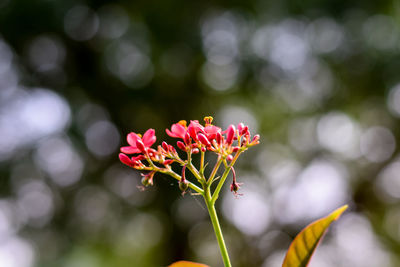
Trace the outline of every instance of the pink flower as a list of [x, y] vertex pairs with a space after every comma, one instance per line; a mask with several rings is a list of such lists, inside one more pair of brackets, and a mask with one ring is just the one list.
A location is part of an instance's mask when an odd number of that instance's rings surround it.
[[121, 147], [121, 152], [128, 154], [131, 154], [140, 153], [144, 150], [150, 147], [154, 144], [156, 140], [155, 131], [154, 129], [150, 129], [145, 132], [145, 133], [142, 138], [141, 136], [137, 134], [132, 132], [128, 134], [127, 139], [127, 141], [130, 146]]
[[221, 132], [221, 128], [213, 125], [207, 125], [204, 129], [205, 134], [210, 142], [211, 141], [217, 138], [217, 133], [219, 133]]
[[184, 139], [185, 135], [187, 131], [186, 125], [186, 121], [181, 121], [177, 123], [176, 123], [171, 126], [171, 130], [167, 129], [166, 128], [166, 133], [170, 136], [175, 138], [179, 138]]
[[198, 132], [205, 134], [204, 130], [204, 126], [203, 126], [196, 120], [192, 120], [189, 125], [187, 130], [190, 135], [191, 138], [195, 141], [197, 141], [198, 140], [197, 135]]

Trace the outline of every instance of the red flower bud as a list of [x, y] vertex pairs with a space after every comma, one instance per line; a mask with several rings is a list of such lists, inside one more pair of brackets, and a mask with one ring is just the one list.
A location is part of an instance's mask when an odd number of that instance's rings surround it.
[[219, 132], [217, 132], [216, 136], [216, 140], [219, 145], [221, 144], [222, 140], [222, 134]]
[[198, 140], [204, 145], [208, 147], [208, 146], [212, 146], [211, 145], [207, 138], [204, 134], [200, 133], [198, 133], [197, 136]]
[[145, 156], [141, 154], [135, 157], [132, 157], [132, 161], [139, 161], [145, 159]]
[[176, 152], [176, 149], [171, 145], [169, 145], [169, 151], [173, 154], [177, 153]]
[[245, 126], [242, 130], [240, 134], [241, 135], [249, 134], [248, 127], [249, 126]]
[[201, 151], [204, 152], [208, 151], [207, 150], [207, 148], [205, 147], [201, 147]]
[[258, 134], [254, 136], [252, 140], [253, 145], [254, 144], [258, 144], [259, 143], [260, 135], [258, 135]]
[[134, 167], [135, 165], [134, 163], [129, 157], [122, 153], [120, 153], [119, 156], [120, 161], [125, 164], [129, 166]]
[[235, 131], [236, 130], [234, 125], [230, 125], [227, 130], [226, 137], [226, 142], [229, 146], [230, 145], [232, 144], [234, 139]]
[[169, 152], [169, 145], [164, 141], [163, 140], [162, 145], [163, 149], [167, 152]]
[[141, 142], [143, 141], [139, 139], [137, 140], [136, 141], [136, 146], [140, 151], [140, 152], [144, 153], [146, 152], [146, 148], [143, 142]]
[[184, 151], [186, 151], [186, 147], [184, 143], [182, 141], [178, 141], [177, 144], [178, 148], [179, 148]]
[[236, 147], [233, 147], [232, 151], [235, 152], [237, 152], [238, 151], [240, 147], [238, 146], [234, 146]]
[[184, 137], [184, 141], [186, 145], [189, 145], [190, 143], [190, 136], [188, 132], [186, 132]]
[[232, 155], [228, 155], [227, 158], [228, 161], [232, 161], [233, 160], [233, 156]]
[[197, 148], [193, 148], [191, 151], [192, 154], [196, 154], [199, 153], [199, 149]]
[[243, 123], [239, 123], [237, 127], [237, 128], [239, 132], [240, 133], [241, 133], [243, 128], [245, 127]]
[[173, 163], [175, 161], [171, 159], [167, 159], [169, 160], [166, 160], [162, 163], [165, 165], [169, 165]]

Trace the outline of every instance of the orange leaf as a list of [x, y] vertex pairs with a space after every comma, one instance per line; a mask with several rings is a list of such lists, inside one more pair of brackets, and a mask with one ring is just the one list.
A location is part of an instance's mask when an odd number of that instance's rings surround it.
[[168, 266], [169, 267], [210, 267], [207, 265], [193, 262], [185, 261], [180, 261], [176, 262]]
[[346, 204], [333, 212], [327, 216], [314, 222], [310, 224], [299, 233], [295, 238], [291, 244], [284, 260], [282, 267], [303, 267], [307, 266], [315, 250], [324, 234], [332, 222], [338, 219], [340, 216], [348, 207]]

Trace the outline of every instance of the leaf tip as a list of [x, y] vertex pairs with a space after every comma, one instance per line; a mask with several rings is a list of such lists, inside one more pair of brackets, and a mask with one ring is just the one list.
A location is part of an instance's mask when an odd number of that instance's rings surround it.
[[348, 207], [348, 205], [346, 204], [342, 206], [337, 209], [333, 212], [331, 214], [333, 220], [337, 220], [341, 215]]

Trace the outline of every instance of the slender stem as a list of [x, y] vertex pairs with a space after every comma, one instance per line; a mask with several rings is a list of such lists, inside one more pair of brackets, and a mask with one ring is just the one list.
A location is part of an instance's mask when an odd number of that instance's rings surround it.
[[205, 192], [204, 196], [207, 207], [210, 217], [214, 230], [218, 243], [225, 267], [231, 267], [231, 265], [228, 253], [223, 236], [221, 228], [219, 222], [214, 204], [211, 200], [211, 194], [209, 190], [209, 185], [207, 185], [205, 189], [204, 187]]
[[203, 178], [204, 174], [204, 162], [205, 152], [201, 151], [200, 167], [200, 174]]
[[219, 196], [219, 193], [230, 171], [232, 166], [234, 165], [237, 159], [242, 151], [239, 150], [234, 157], [230, 164], [226, 167], [224, 172], [215, 190], [211, 199], [211, 202], [213, 205]]
[[187, 167], [192, 173], [200, 183], [203, 183], [203, 179], [204, 180], [202, 176], [200, 175], [198, 171], [194, 165], [190, 163], [190, 164], [187, 165]]
[[214, 167], [207, 182], [207, 183], [211, 184], [215, 176], [217, 171], [218, 171], [219, 167], [223, 160], [221, 156], [218, 156], [217, 162]]

